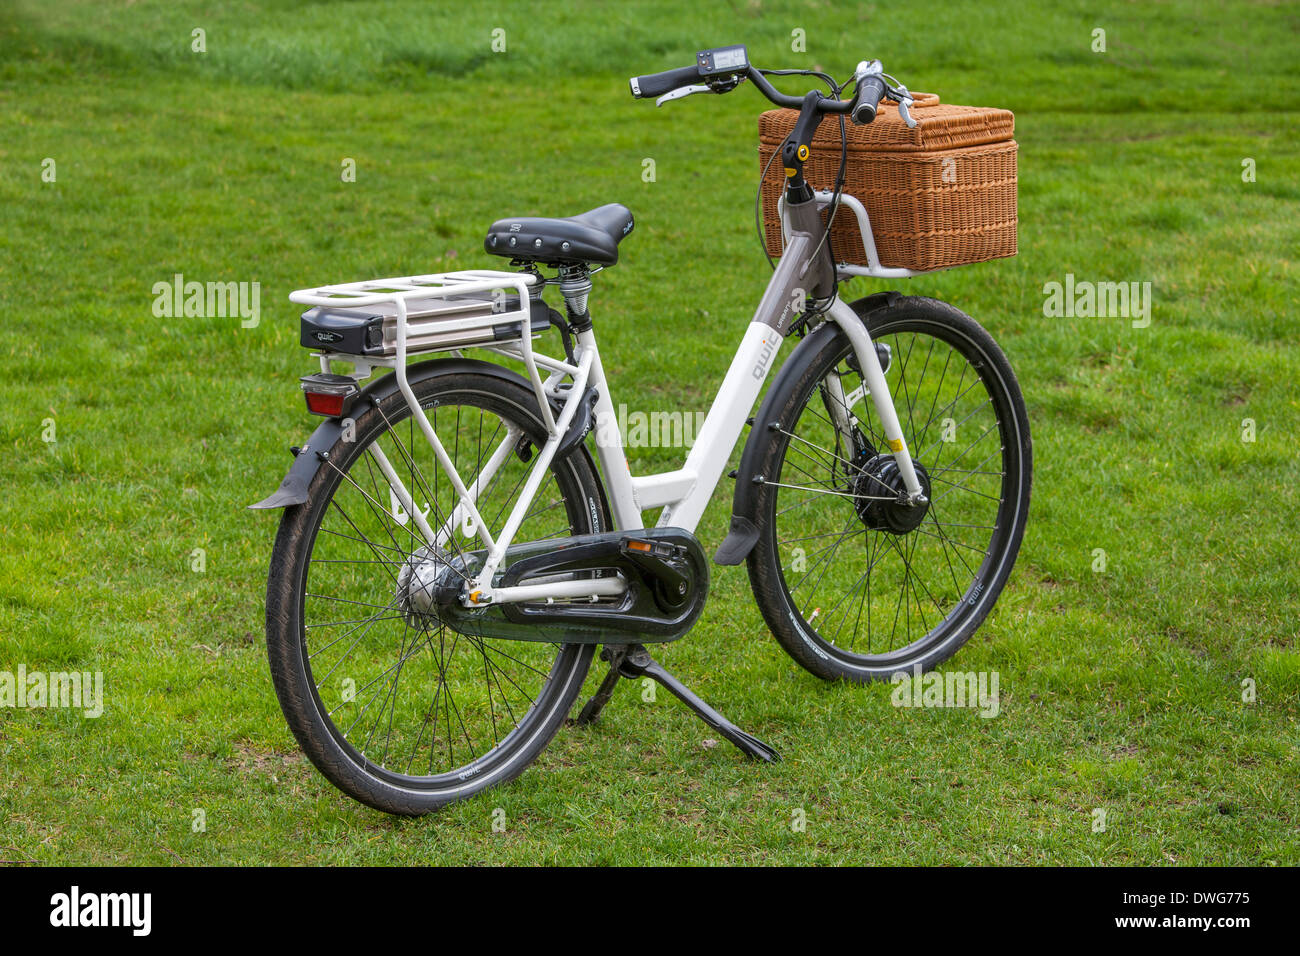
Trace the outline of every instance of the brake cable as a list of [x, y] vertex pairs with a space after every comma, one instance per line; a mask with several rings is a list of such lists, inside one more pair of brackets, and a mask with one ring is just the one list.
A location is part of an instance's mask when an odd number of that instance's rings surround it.
[[[844, 114], [838, 114], [841, 139], [841, 156], [830, 205], [830, 210], [823, 236], [811, 258], [815, 259], [819, 254], [824, 244], [827, 248], [834, 264], [833, 247], [830, 240], [831, 230], [838, 210], [846, 173], [847, 153], [847, 138]], [[838, 282], [836, 282], [836, 292], [821, 307], [805, 311], [804, 316], [805, 323], [809, 318], [822, 314], [828, 310], [838, 295]], [[833, 84], [835, 98], [839, 100], [843, 87]]]
[[[755, 201], [755, 219], [756, 233], [762, 249], [771, 270], [775, 272], [776, 264], [768, 251], [763, 229], [761, 213], [762, 205], [762, 185], [779, 150], [775, 150], [769, 158], [760, 175]], [[758, 69], [759, 73], [765, 76], [781, 76], [798, 75], [815, 76], [823, 80], [831, 90], [834, 98], [838, 99], [842, 88], [830, 75], [821, 71], [804, 69], [798, 70], [778, 70]], [[842, 154], [839, 180], [837, 180], [837, 191], [845, 171], [846, 152], [847, 148], [843, 116], [841, 116]], [[824, 243], [829, 235], [829, 228], [823, 236]]]
[[[847, 133], [844, 115], [838, 114], [841, 143], [841, 155], [830, 203], [830, 212], [821, 238], [811, 258], [815, 259], [820, 253], [823, 246], [827, 247], [833, 259], [834, 255], [831, 240], [831, 232], [839, 206], [846, 174], [847, 158]], [[762, 185], [777, 154], [774, 150], [761, 172], [755, 202], [755, 221], [758, 238], [770, 268], [775, 272], [775, 264], [767, 248], [761, 220]], [[759, 70], [765, 75], [810, 75], [819, 77], [827, 83], [833, 98], [839, 99], [847, 83], [841, 85], [826, 73], [813, 70]], [[831, 307], [838, 295], [838, 290], [822, 304], [806, 310], [791, 324], [790, 332], [802, 330], [809, 320], [825, 313]]]

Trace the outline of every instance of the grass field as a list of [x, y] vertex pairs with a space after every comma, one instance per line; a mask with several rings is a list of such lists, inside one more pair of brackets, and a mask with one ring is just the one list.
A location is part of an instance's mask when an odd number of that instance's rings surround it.
[[[18, 2], [0, 9], [0, 352], [9, 363], [0, 428], [0, 671], [103, 671], [105, 714], [0, 707], [0, 860], [47, 864], [384, 863], [825, 863], [1295, 864], [1300, 861], [1300, 662], [1297, 583], [1300, 180], [1300, 11], [1278, 3], [1053, 4], [1051, 10], [972, 2], [926, 7], [781, 2], [565, 4]], [[631, 410], [706, 409], [767, 277], [752, 225], [757, 113], [767, 104], [751, 90], [656, 108], [627, 96], [626, 76], [688, 64], [696, 49], [739, 41], [763, 67], [823, 67], [842, 77], [871, 55], [912, 88], [1015, 111], [1020, 153], [1020, 255], [897, 285], [956, 303], [992, 331], [1017, 369], [1035, 432], [1034, 502], [1020, 563], [993, 617], [947, 668], [1000, 673], [1001, 713], [892, 707], [889, 686], [829, 686], [797, 668], [765, 631], [742, 568], [714, 568], [714, 597], [691, 636], [662, 650], [663, 662], [737, 723], [779, 747], [784, 763], [750, 765], [662, 692], [649, 704], [627, 683], [594, 729], [563, 729], [536, 765], [513, 784], [419, 821], [391, 819], [344, 798], [299, 755], [270, 687], [262, 634], [265, 579], [276, 516], [243, 510], [272, 490], [311, 427], [295, 380], [310, 369], [287, 292], [313, 283], [499, 264], [479, 251], [486, 224], [508, 213], [566, 215], [618, 200], [638, 216], [619, 265], [597, 277], [593, 300], [606, 364]], [[191, 279], [261, 283], [261, 321], [154, 317], [152, 286], [179, 273]], [[1045, 317], [1044, 284], [1079, 279], [1152, 283], [1152, 322]], [[710, 554], [726, 532], [729, 482], [698, 529]], [[634, 472], [674, 466], [679, 450], [633, 449]], [[805, 30], [807, 52], [791, 52], [792, 30]]]

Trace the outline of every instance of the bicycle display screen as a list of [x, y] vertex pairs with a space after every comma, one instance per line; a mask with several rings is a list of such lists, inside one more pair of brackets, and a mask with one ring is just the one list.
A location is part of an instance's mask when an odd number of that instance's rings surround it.
[[700, 51], [697, 56], [698, 67], [701, 74], [706, 75], [719, 73], [742, 72], [748, 69], [747, 48], [743, 45]]

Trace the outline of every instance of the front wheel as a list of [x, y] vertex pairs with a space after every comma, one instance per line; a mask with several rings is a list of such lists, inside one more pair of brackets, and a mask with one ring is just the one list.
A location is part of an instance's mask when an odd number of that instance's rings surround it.
[[860, 681], [887, 679], [900, 672], [928, 670], [951, 656], [977, 629], [997, 600], [1017, 556], [1027, 519], [1031, 479], [1031, 444], [1025, 404], [1010, 365], [992, 337], [970, 317], [941, 301], [906, 296], [881, 309], [854, 303], [876, 344], [889, 347], [887, 381], [913, 463], [929, 503], [923, 506], [899, 504], [902, 480], [847, 339], [832, 322], [805, 338], [801, 363], [768, 400], [777, 421], [759, 458], [755, 517], [762, 533], [747, 562], [754, 594], [771, 631], [796, 661], [821, 678]]

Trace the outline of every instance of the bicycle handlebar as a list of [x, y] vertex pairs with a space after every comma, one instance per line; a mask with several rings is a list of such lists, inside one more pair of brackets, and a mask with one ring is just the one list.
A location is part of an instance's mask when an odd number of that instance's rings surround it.
[[[705, 73], [698, 63], [690, 66], [630, 78], [629, 85], [633, 96], [639, 98], [653, 97], [705, 81], [714, 92], [726, 92], [746, 77], [766, 98], [779, 107], [800, 110], [806, 98], [782, 93], [773, 86], [759, 69], [747, 63], [733, 71]], [[822, 95], [816, 109], [823, 114], [849, 114], [855, 123], [865, 125], [874, 121], [880, 100], [888, 94], [889, 89], [883, 78], [879, 60], [861, 62], [855, 74], [856, 83], [854, 96], [846, 101]]]

